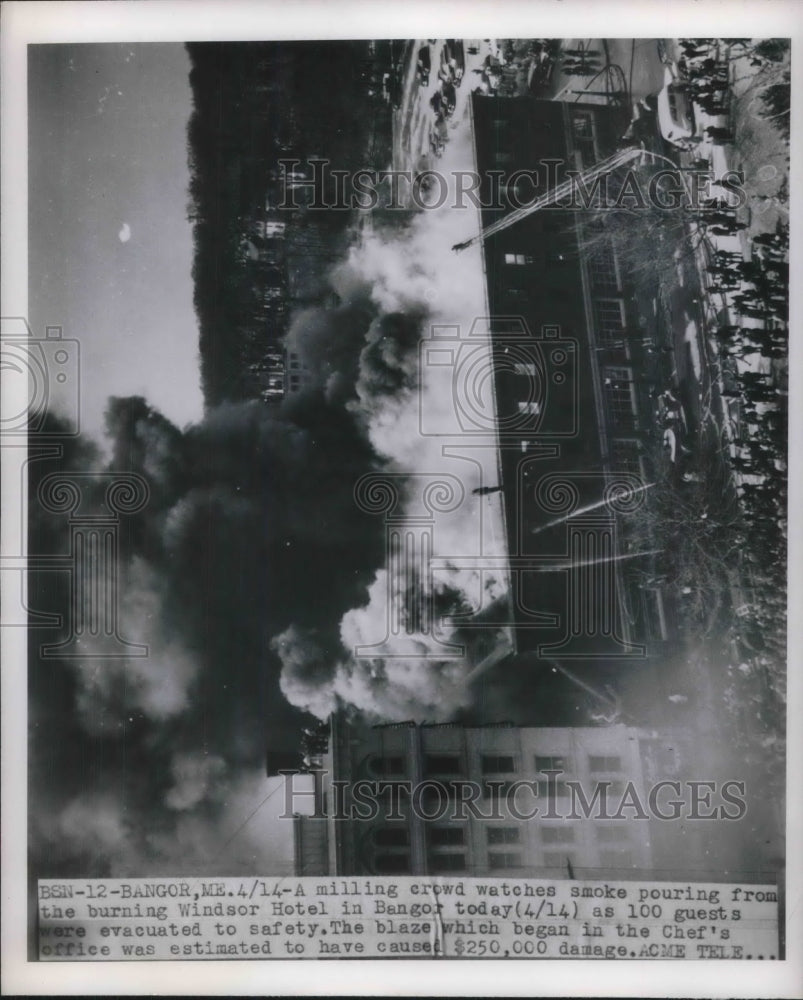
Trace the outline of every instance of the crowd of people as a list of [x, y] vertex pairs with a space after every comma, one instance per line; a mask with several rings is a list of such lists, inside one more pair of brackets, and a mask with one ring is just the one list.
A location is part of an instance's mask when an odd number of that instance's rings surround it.
[[[678, 45], [683, 54], [678, 60], [678, 69], [681, 75], [688, 83], [690, 97], [699, 108], [712, 118], [727, 115], [729, 108], [729, 62], [719, 57], [719, 39], [679, 39]], [[704, 132], [713, 143], [723, 143], [732, 141], [733, 136], [729, 129], [721, 125], [709, 125]]]
[[[745, 551], [759, 576], [778, 571], [782, 579], [785, 562], [787, 481], [786, 476], [788, 398], [782, 373], [788, 353], [788, 227], [779, 226], [776, 232], [755, 235], [752, 241], [752, 260], [743, 260], [739, 254], [720, 251], [715, 254], [709, 271], [724, 289], [738, 288], [742, 290], [730, 299], [741, 322], [723, 323], [717, 332], [724, 358], [729, 359], [729, 373], [723, 395], [739, 402], [739, 419], [732, 442], [735, 448], [730, 460], [738, 476], [738, 486], [746, 531]], [[773, 618], [772, 608], [764, 608], [761, 615], [769, 634]], [[764, 362], [760, 369], [749, 361], [751, 355], [759, 355]]]

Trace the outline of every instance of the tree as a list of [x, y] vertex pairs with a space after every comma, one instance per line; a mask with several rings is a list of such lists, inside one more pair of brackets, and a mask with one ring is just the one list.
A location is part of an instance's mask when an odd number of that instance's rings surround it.
[[687, 630], [703, 638], [712, 633], [721, 619], [735, 575], [736, 558], [744, 544], [744, 526], [729, 470], [715, 452], [691, 459], [682, 474], [660, 452], [652, 455], [654, 485], [644, 493], [644, 502], [637, 510], [623, 519], [622, 530], [631, 551], [657, 551], [653, 566], [632, 572], [651, 585], [657, 577], [669, 593]]
[[761, 101], [764, 106], [767, 116], [775, 121], [776, 126], [789, 141], [790, 137], [790, 127], [791, 117], [790, 113], [791, 95], [791, 74], [788, 67], [783, 73], [781, 80], [768, 86], [761, 95]]

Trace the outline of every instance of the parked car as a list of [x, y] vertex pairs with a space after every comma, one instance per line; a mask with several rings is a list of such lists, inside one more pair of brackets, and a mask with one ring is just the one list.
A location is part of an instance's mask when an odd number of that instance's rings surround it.
[[431, 51], [429, 45], [420, 47], [418, 54], [417, 67], [417, 71], [421, 85], [426, 86], [428, 85], [431, 68]]
[[449, 61], [448, 51], [445, 43], [441, 48], [439, 58], [439, 67], [438, 76], [441, 81], [451, 81], [453, 76], [451, 67]]
[[438, 115], [435, 122], [430, 125], [428, 138], [431, 152], [437, 157], [441, 156], [445, 147], [448, 135], [442, 115]]
[[657, 114], [659, 127], [662, 137], [667, 141], [681, 148], [687, 148], [699, 139], [695, 132], [694, 112], [688, 86], [678, 75], [673, 66], [666, 66], [664, 72], [664, 86], [657, 97]]
[[446, 47], [447, 60], [455, 83], [458, 87], [462, 80], [465, 70], [465, 61], [464, 44], [462, 40], [458, 39], [446, 39]]
[[678, 426], [684, 434], [688, 433], [688, 422], [684, 408], [680, 400], [675, 397], [671, 390], [665, 390], [656, 397], [656, 416], [660, 425], [665, 427]]
[[441, 92], [443, 104], [443, 108], [447, 117], [451, 115], [454, 111], [456, 106], [456, 92], [454, 84], [450, 82], [443, 82], [441, 85]]
[[669, 389], [660, 393], [655, 400], [655, 419], [661, 438], [663, 451], [669, 463], [674, 466], [678, 466], [680, 462], [691, 454], [690, 445], [690, 430], [689, 421], [683, 404]]

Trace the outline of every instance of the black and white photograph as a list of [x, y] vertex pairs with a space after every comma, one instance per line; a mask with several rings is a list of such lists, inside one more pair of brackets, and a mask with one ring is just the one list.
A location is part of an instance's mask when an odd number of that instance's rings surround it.
[[318, 5], [231, 5], [175, 4], [4, 4], [4, 262], [2, 323], [4, 872], [15, 902], [4, 899], [5, 992], [369, 992], [437, 992], [493, 993], [660, 995], [678, 975], [677, 996], [800, 996], [799, 806], [790, 777], [796, 773], [794, 560], [794, 365], [790, 366], [790, 274], [799, 235], [792, 216], [794, 6], [701, 3], [643, 27], [644, 4], [502, 6], [411, 18], [426, 33], [501, 37], [411, 37], [400, 6], [383, 22], [380, 5], [346, 4], [317, 23]]

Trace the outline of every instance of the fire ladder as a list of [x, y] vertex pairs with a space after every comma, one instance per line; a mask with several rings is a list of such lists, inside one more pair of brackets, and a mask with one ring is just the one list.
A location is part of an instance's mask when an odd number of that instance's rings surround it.
[[576, 185], [580, 183], [586, 184], [594, 182], [598, 177], [643, 156], [644, 150], [640, 147], [629, 147], [610, 156], [584, 171], [567, 179], [529, 205], [516, 209], [485, 228], [465, 242], [455, 244], [451, 249], [456, 252], [460, 252], [504, 230], [540, 210], [556, 203], [566, 196], [571, 194]]

